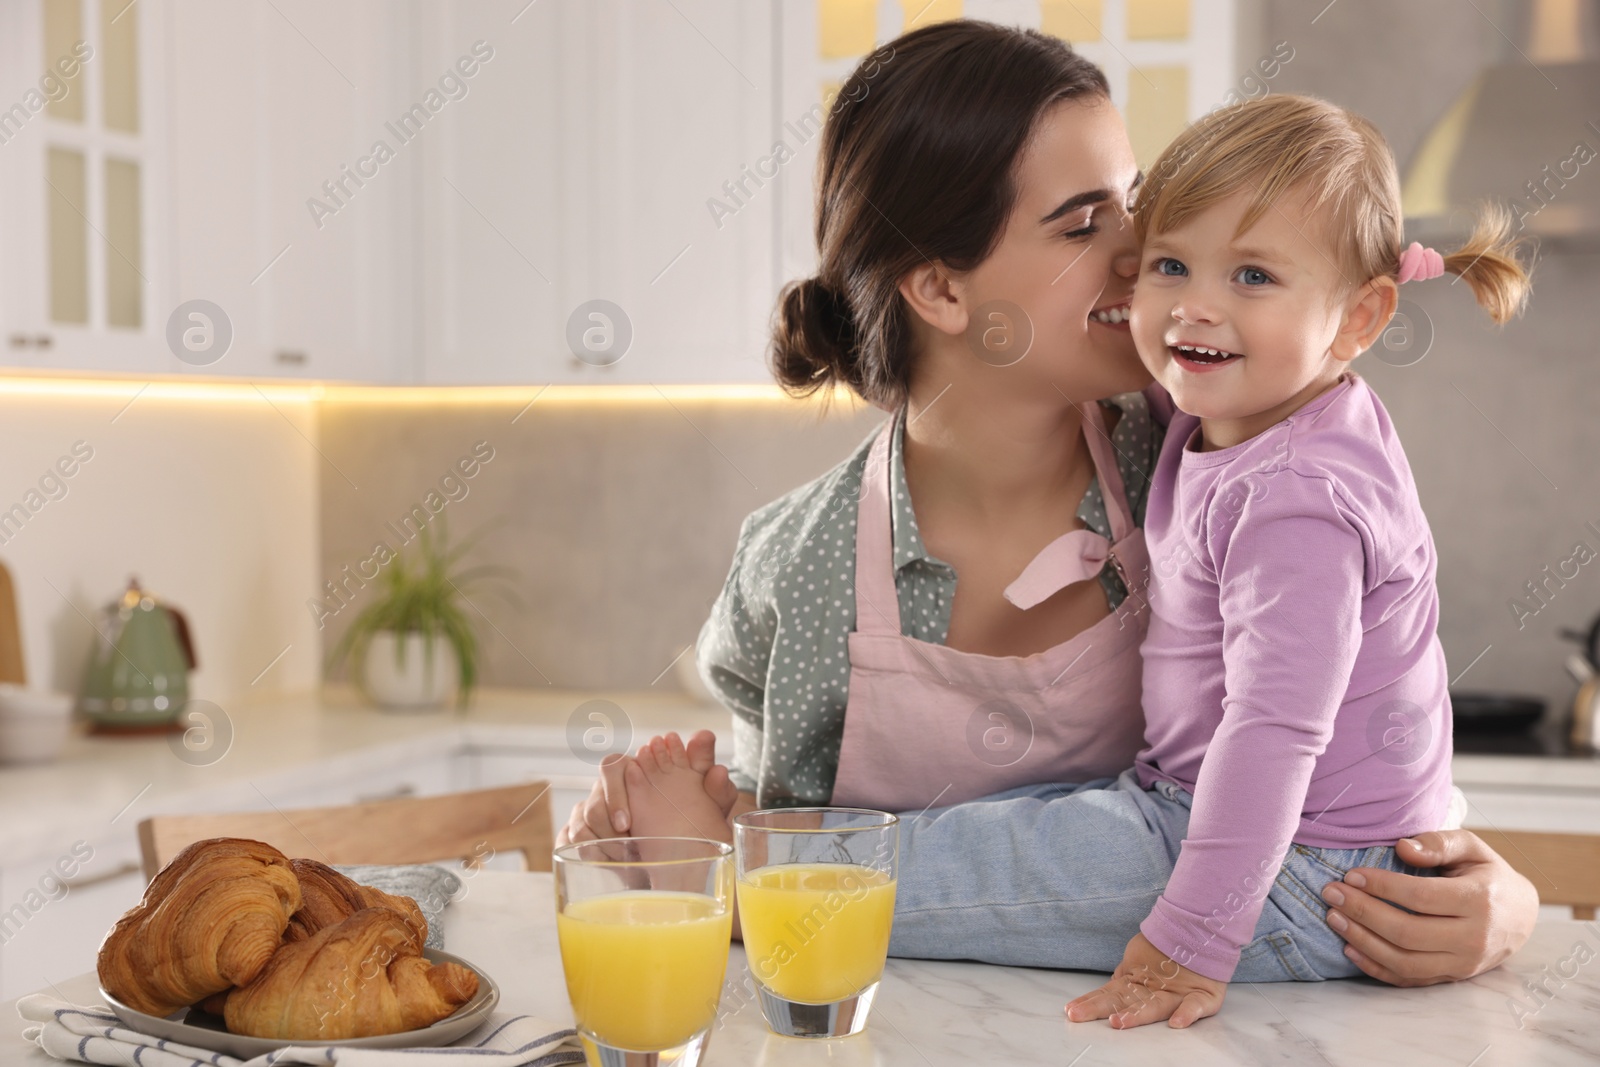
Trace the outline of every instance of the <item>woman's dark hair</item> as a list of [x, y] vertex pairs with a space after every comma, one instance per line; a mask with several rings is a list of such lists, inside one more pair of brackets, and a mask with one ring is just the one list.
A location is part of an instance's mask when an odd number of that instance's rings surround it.
[[903, 35], [861, 62], [843, 85], [824, 128], [818, 164], [815, 227], [820, 260], [818, 276], [788, 283], [779, 297], [769, 358], [776, 379], [790, 393], [803, 396], [841, 382], [870, 402], [888, 407], [903, 403], [909, 389], [908, 310], [897, 291], [900, 280], [916, 265], [933, 260], [965, 272], [983, 261], [998, 242], [1015, 201], [1014, 169], [1042, 114], [1057, 101], [1110, 96], [1101, 70], [1055, 37], [978, 21], [941, 22]]

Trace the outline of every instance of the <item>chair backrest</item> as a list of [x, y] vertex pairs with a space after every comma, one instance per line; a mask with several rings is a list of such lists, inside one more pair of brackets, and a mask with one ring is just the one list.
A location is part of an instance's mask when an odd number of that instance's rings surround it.
[[390, 799], [343, 806], [299, 809], [153, 816], [138, 823], [143, 871], [147, 881], [176, 854], [194, 841], [217, 837], [243, 837], [267, 842], [291, 857], [305, 857], [331, 864], [406, 864], [458, 859], [482, 863], [493, 853], [521, 851], [528, 870], [549, 871], [552, 865], [553, 835], [547, 782], [535, 781], [508, 787], [427, 797]]
[[1473, 828], [1474, 832], [1535, 886], [1542, 904], [1571, 907], [1574, 917], [1581, 920], [1594, 920], [1600, 900], [1600, 835], [1515, 831], [1503, 831]]

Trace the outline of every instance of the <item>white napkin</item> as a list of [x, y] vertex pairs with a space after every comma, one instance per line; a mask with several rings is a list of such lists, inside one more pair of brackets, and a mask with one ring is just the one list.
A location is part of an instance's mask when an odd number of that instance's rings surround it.
[[297, 1064], [361, 1067], [426, 1063], [433, 1067], [464, 1067], [469, 1064], [538, 1067], [582, 1063], [584, 1056], [574, 1029], [560, 1028], [532, 1016], [494, 1013], [483, 1025], [454, 1044], [437, 1049], [374, 1049], [327, 1047], [289, 1047], [245, 1061], [224, 1054], [169, 1042], [127, 1028], [107, 1007], [81, 1007], [40, 993], [20, 998], [17, 1013], [31, 1023], [21, 1034], [55, 1058], [122, 1067], [274, 1067]]

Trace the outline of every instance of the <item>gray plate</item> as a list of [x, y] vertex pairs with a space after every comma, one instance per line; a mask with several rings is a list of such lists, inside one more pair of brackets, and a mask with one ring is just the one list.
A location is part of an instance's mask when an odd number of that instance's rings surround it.
[[452, 962], [474, 971], [480, 980], [477, 994], [453, 1014], [426, 1028], [373, 1037], [331, 1041], [286, 1041], [231, 1034], [224, 1029], [221, 1018], [186, 1007], [163, 1019], [127, 1007], [102, 988], [98, 992], [118, 1018], [132, 1030], [169, 1041], [247, 1060], [285, 1047], [337, 1047], [389, 1049], [443, 1046], [466, 1035], [483, 1023], [497, 1005], [500, 994], [497, 986], [489, 976], [463, 959], [441, 950], [426, 949], [423, 956], [431, 962]]

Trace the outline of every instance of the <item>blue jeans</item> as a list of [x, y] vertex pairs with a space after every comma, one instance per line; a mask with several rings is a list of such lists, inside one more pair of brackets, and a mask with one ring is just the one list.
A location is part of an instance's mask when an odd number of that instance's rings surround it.
[[[1192, 795], [1171, 782], [1159, 782], [1145, 791], [1132, 768], [1119, 776], [1076, 785], [1028, 785], [963, 804], [901, 815], [898, 886], [890, 956], [975, 960], [994, 964], [1113, 971], [1169, 879], [1188, 826]], [[1414, 874], [1434, 874], [1399, 862], [1392, 846], [1325, 850], [1292, 844], [1265, 902], [1251, 942], [1244, 947], [1233, 982], [1314, 981], [1358, 975], [1361, 971], [1343, 955], [1344, 940], [1326, 924], [1327, 906], [1320, 898], [1321, 889], [1353, 867], [1378, 867]]]

